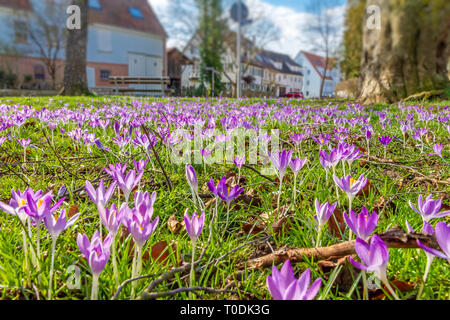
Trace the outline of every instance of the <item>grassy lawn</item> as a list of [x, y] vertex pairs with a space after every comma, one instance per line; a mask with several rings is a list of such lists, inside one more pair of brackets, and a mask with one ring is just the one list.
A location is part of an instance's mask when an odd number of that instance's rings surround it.
[[[272, 268], [245, 268], [247, 262], [283, 248], [314, 248], [317, 244], [314, 201], [338, 203], [334, 213], [324, 226], [320, 238], [320, 247], [329, 247], [349, 240], [349, 230], [341, 215], [349, 209], [348, 196], [333, 182], [333, 168], [327, 174], [319, 160], [319, 149], [328, 152], [338, 146], [338, 138], [359, 149], [362, 156], [349, 165], [339, 161], [334, 174], [340, 178], [350, 174], [355, 180], [362, 175], [368, 179], [367, 186], [352, 200], [352, 210], [359, 214], [363, 207], [378, 214], [378, 224], [372, 234], [381, 234], [396, 227], [406, 230], [406, 220], [416, 232], [422, 232], [423, 220], [409, 205], [409, 200], [417, 208], [419, 195], [442, 199], [442, 212], [449, 209], [450, 182], [449, 101], [420, 104], [415, 102], [391, 105], [360, 106], [350, 102], [333, 100], [321, 101], [275, 99], [245, 99], [238, 102], [232, 99], [104, 97], [54, 97], [50, 98], [0, 98], [0, 137], [6, 138], [0, 146], [0, 201], [9, 205], [12, 189], [24, 192], [28, 188], [53, 193], [52, 205], [64, 197], [62, 205], [52, 214], [58, 215], [64, 208], [68, 217], [80, 213], [76, 222], [59, 235], [55, 245], [52, 299], [90, 299], [92, 287], [92, 271], [77, 243], [77, 234], [86, 234], [89, 239], [101, 228], [103, 238], [108, 232], [99, 217], [99, 210], [84, 188], [87, 180], [96, 188], [102, 178], [107, 188], [115, 179], [103, 169], [118, 163], [127, 165], [126, 172], [135, 168], [133, 161], [150, 159], [137, 186], [131, 192], [128, 202], [129, 209], [135, 208], [134, 197], [137, 191], [156, 193], [152, 219], [159, 218], [159, 223], [142, 248], [142, 269], [138, 274], [146, 277], [120, 287], [119, 299], [137, 298], [188, 299], [190, 268], [192, 257], [192, 242], [183, 224], [186, 208], [189, 216], [205, 208], [205, 225], [196, 245], [196, 253], [195, 286], [210, 288], [199, 290], [191, 297], [200, 299], [273, 299], [266, 285], [266, 277], [272, 274]], [[182, 127], [189, 128], [189, 134], [199, 135], [207, 124], [226, 135], [228, 130], [240, 127], [255, 131], [277, 129], [281, 150], [293, 150], [292, 158], [308, 158], [295, 179], [292, 169], [287, 168], [280, 189], [279, 178], [262, 160], [269, 161], [265, 154], [255, 165], [248, 163], [239, 171], [234, 163], [192, 163], [196, 173], [200, 201], [193, 197], [186, 175], [185, 163], [170, 161], [172, 152], [167, 135]], [[27, 213], [25, 227], [17, 216], [0, 211], [0, 299], [44, 299], [48, 298], [52, 251], [52, 238], [43, 222], [37, 227]], [[312, 281], [320, 277], [323, 283], [315, 299], [334, 300], [364, 299], [361, 271], [341, 257], [319, 260], [312, 256], [292, 264], [296, 277], [310, 267]], [[400, 299], [417, 299], [428, 258], [421, 248], [390, 248], [386, 275]], [[446, 300], [450, 298], [450, 268], [447, 260], [435, 257], [420, 299]], [[137, 260], [133, 238], [126, 226], [121, 225], [115, 241], [118, 278], [120, 284], [133, 277], [133, 261]], [[111, 299], [118, 290], [111, 256], [99, 277], [99, 299]], [[228, 205], [221, 199], [217, 201], [206, 185], [212, 176], [215, 184], [225, 175], [228, 191], [237, 185], [243, 187], [242, 193]], [[388, 290], [381, 289], [375, 277], [369, 274], [369, 299], [393, 299]], [[124, 192], [116, 187], [107, 207], [114, 203], [119, 209], [125, 201]], [[150, 137], [155, 143], [154, 148], [141, 147], [139, 138]], [[305, 134], [304, 140], [297, 146], [290, 137], [297, 133]], [[432, 154], [434, 145], [442, 143], [442, 158]], [[382, 136], [394, 137], [385, 149], [378, 140]], [[420, 141], [413, 138], [418, 127], [427, 129]], [[311, 138], [320, 138], [319, 134], [331, 136], [322, 146]], [[364, 127], [370, 124], [372, 133], [368, 148]], [[409, 129], [404, 137], [399, 121], [408, 120]], [[441, 221], [449, 223], [448, 216], [429, 220], [432, 227]], [[147, 287], [162, 275], [168, 275], [152, 288]], [[30, 138], [30, 145], [25, 147], [18, 142]], [[165, 273], [179, 267], [181, 272]], [[37, 257], [32, 256], [40, 244]], [[146, 125], [148, 136], [140, 125]], [[356, 253], [351, 258], [361, 261]], [[251, 150], [252, 140], [245, 146]], [[27, 244], [24, 252], [24, 236]]]

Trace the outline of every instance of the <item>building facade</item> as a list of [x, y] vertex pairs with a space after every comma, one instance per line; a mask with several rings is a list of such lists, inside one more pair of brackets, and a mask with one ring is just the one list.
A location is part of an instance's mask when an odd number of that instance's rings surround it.
[[[109, 88], [114, 85], [108, 81], [110, 76], [162, 76], [166, 74], [167, 66], [166, 43], [167, 35], [147, 0], [89, 0], [89, 22], [87, 52], [87, 80], [89, 88]], [[52, 74], [48, 67], [50, 57], [56, 66], [55, 82], [61, 84], [63, 77], [65, 53], [65, 42], [54, 36], [49, 37], [47, 29], [64, 30], [68, 16], [65, 10], [70, 2], [66, 0], [0, 0], [0, 48], [2, 53], [3, 67], [0, 61], [0, 68], [6, 69], [5, 62], [9, 64], [11, 71], [18, 75], [19, 81], [25, 77], [31, 78], [36, 88], [43, 88], [53, 86]], [[47, 18], [45, 22], [41, 21], [42, 17]], [[53, 43], [49, 43], [48, 39], [52, 39]]]
[[335, 96], [335, 85], [341, 81], [339, 66], [335, 63], [335, 59], [329, 59], [328, 65], [326, 74], [324, 71], [325, 69], [325, 58], [305, 51], [300, 51], [296, 57], [295, 60], [302, 68], [304, 76], [302, 90], [305, 98], [320, 98], [320, 91], [322, 80], [324, 78], [324, 85], [322, 95], [324, 97], [331, 97]]
[[[286, 93], [293, 92], [301, 92], [303, 83], [303, 75], [301, 66], [297, 64], [294, 60], [287, 55], [271, 51], [259, 49], [254, 46], [251, 41], [244, 38], [242, 42], [241, 67], [242, 91], [244, 95], [281, 96]], [[236, 34], [230, 31], [226, 33], [225, 49], [222, 56], [223, 71], [221, 79], [225, 86], [228, 95], [235, 95], [237, 75], [236, 45]], [[198, 36], [194, 35], [184, 48], [182, 53], [193, 63], [185, 68], [182, 76], [181, 85], [184, 90], [195, 88], [200, 85], [200, 40]]]

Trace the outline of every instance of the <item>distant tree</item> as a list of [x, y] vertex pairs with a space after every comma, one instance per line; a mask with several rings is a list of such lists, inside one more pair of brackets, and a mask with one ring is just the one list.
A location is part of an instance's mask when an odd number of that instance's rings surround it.
[[[211, 84], [211, 90], [214, 82], [214, 93], [220, 93], [223, 89], [223, 85], [221, 78], [223, 70], [223, 66], [221, 57], [224, 52], [224, 31], [226, 27], [224, 19], [222, 17], [222, 7], [221, 0], [197, 0], [197, 4], [199, 12], [199, 27], [198, 31], [200, 38], [200, 79], [201, 87], [203, 87], [205, 82]], [[207, 68], [212, 68], [217, 72], [213, 72]], [[212, 77], [214, 77], [214, 81], [212, 81]]]
[[326, 77], [329, 68], [332, 67], [335, 60], [334, 57], [336, 55], [338, 48], [338, 35], [340, 26], [336, 24], [336, 20], [335, 13], [330, 9], [335, 2], [331, 0], [311, 0], [308, 6], [310, 11], [314, 16], [311, 22], [304, 31], [308, 34], [311, 43], [319, 53], [325, 56], [324, 70], [321, 74], [320, 97], [322, 97]]
[[54, 89], [58, 84], [57, 74], [62, 65], [60, 54], [64, 50], [66, 42], [67, 34], [65, 27], [65, 11], [66, 5], [64, 1], [44, 1], [34, 3], [33, 12], [32, 16], [27, 12], [16, 10], [15, 15], [22, 19], [19, 21], [13, 20], [12, 23], [26, 23], [26, 37], [33, 46], [17, 46], [13, 44], [11, 48], [16, 51], [18, 56], [21, 56], [33, 53], [38, 55], [44, 64], [51, 79], [51, 84]]
[[64, 74], [64, 95], [82, 95], [89, 94], [89, 90], [87, 84], [86, 66], [87, 54], [88, 19], [88, 14], [89, 10], [88, 5], [88, 0], [72, 0], [72, 5], [80, 7], [80, 14], [81, 24], [79, 29], [75, 28], [68, 31], [66, 50], [66, 60]]
[[359, 78], [362, 48], [362, 35], [365, 5], [367, 0], [348, 0], [344, 24], [344, 32], [342, 46], [342, 60], [340, 64], [342, 73], [346, 79], [357, 77]]

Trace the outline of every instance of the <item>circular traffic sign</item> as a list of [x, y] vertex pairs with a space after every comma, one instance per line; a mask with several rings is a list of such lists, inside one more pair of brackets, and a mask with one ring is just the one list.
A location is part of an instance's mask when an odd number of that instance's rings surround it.
[[[232, 19], [237, 22], [246, 20], [248, 16], [249, 12], [247, 6], [241, 2], [235, 2], [231, 8], [230, 13]], [[239, 20], [239, 8], [240, 10], [241, 16]]]

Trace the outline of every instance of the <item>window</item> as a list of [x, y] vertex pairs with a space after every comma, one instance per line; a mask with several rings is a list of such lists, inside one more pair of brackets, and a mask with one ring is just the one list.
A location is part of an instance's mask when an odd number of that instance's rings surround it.
[[135, 18], [139, 19], [143, 19], [144, 18], [142, 13], [140, 9], [135, 7], [129, 7], [129, 11], [131, 15]]
[[27, 43], [28, 41], [28, 26], [27, 22], [21, 21], [16, 21], [15, 20], [14, 25], [15, 43]]
[[89, 0], [89, 8], [97, 10], [101, 10], [102, 8], [101, 3], [100, 5], [100, 0]]
[[112, 52], [112, 35], [111, 31], [105, 30], [98, 30], [97, 32], [98, 42], [97, 40], [98, 46], [98, 50], [101, 52]]
[[45, 70], [44, 66], [40, 65], [36, 65], [33, 67], [34, 71], [34, 76], [35, 80], [45, 80]]
[[310, 85], [310, 81], [308, 79], [306, 83], [307, 85], [308, 87]]
[[102, 80], [109, 80], [110, 74], [111, 72], [108, 70], [100, 70], [100, 76]]

